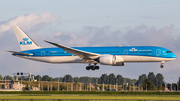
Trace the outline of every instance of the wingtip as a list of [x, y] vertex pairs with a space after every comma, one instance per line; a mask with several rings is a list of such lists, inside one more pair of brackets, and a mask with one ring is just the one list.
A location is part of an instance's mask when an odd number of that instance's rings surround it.
[[6, 50], [4, 51], [8, 52], [12, 52], [14, 51]]
[[5, 50], [7, 52], [11, 52], [11, 53], [15, 51]]

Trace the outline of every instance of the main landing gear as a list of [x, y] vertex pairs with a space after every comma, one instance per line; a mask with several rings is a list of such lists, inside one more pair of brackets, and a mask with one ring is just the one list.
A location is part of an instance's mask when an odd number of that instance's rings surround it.
[[94, 71], [94, 70], [98, 70], [99, 68], [99, 66], [96, 66], [96, 64], [93, 65], [89, 64], [90, 65], [86, 67], [86, 70], [90, 70], [90, 69]]

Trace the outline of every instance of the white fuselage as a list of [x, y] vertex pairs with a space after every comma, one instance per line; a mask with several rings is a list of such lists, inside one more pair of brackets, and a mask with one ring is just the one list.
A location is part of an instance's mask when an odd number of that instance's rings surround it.
[[[21, 56], [17, 56], [19, 57], [32, 60], [44, 62], [53, 63], [88, 63], [88, 61], [84, 61], [80, 58], [78, 57], [80, 56], [59, 56], [45, 57], [47, 56], [41, 57], [37, 57]], [[124, 59], [124, 62], [156, 62], [169, 61], [177, 59], [175, 58], [164, 58], [156, 57], [140, 56], [136, 56], [122, 55], [124, 56], [120, 56]]]

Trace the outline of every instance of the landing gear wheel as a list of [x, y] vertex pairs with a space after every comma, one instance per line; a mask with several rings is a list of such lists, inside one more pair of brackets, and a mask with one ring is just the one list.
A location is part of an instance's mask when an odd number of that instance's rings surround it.
[[159, 66], [162, 68], [165, 66], [161, 65]]
[[87, 65], [86, 70], [90, 70], [90, 66], [88, 66]]
[[98, 70], [99, 68], [99, 66], [95, 66], [95, 69]]
[[93, 70], [95, 70], [95, 66], [91, 66], [91, 70], [95, 71]]
[[86, 70], [90, 70], [91, 68], [92, 71], [97, 70], [99, 70], [99, 66], [96, 66], [96, 64], [93, 65], [89, 64], [90, 65], [86, 67]]

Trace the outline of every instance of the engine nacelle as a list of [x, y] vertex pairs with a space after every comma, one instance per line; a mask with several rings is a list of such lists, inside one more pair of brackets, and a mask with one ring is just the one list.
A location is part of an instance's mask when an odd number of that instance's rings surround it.
[[107, 65], [120, 66], [124, 66], [125, 62], [124, 64], [124, 59], [120, 56], [108, 55], [104, 55], [106, 56], [100, 56], [99, 59], [99, 63], [103, 65]]

